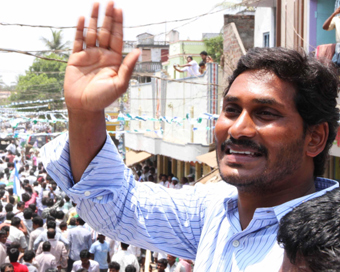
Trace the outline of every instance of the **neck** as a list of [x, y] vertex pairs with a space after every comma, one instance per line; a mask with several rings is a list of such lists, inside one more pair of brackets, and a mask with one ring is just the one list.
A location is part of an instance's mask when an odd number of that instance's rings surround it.
[[248, 226], [253, 217], [254, 213], [257, 208], [261, 208], [272, 207], [277, 206], [292, 200], [315, 192], [314, 176], [310, 175], [312, 176], [307, 178], [303, 181], [298, 177], [290, 178], [290, 180], [286, 180], [279, 182], [277, 186], [273, 188], [268, 192], [264, 192], [257, 193], [238, 190], [238, 209], [240, 218], [241, 228], [244, 229]]

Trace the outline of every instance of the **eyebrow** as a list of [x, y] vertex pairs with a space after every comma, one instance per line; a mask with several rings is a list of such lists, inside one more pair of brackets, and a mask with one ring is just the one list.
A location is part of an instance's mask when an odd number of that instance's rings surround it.
[[[252, 100], [252, 102], [258, 104], [267, 105], [278, 106], [282, 108], [285, 108], [285, 106], [274, 99], [270, 98], [256, 98]], [[226, 102], [237, 102], [241, 100], [237, 97], [233, 96], [226, 96], [225, 99]]]

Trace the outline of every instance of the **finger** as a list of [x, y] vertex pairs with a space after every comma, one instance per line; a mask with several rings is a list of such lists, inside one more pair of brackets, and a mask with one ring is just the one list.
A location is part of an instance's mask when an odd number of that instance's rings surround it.
[[78, 21], [75, 38], [73, 48], [73, 53], [80, 52], [83, 48], [83, 40], [84, 42], [83, 35], [84, 25], [85, 19], [84, 17], [80, 17], [78, 20]]
[[103, 48], [107, 48], [109, 47], [111, 32], [111, 27], [113, 19], [113, 2], [110, 2], [107, 4], [106, 11], [102, 27], [99, 33], [99, 38], [98, 36], [99, 42], [99, 46]]
[[114, 8], [113, 11], [113, 19], [111, 29], [110, 48], [114, 51], [120, 54], [121, 54], [123, 45], [123, 16], [122, 11], [123, 10]]
[[126, 56], [118, 71], [119, 88], [120, 92], [121, 93], [125, 92], [127, 88], [136, 63], [140, 54], [140, 50], [138, 49], [134, 49], [133, 51]]
[[89, 24], [89, 25], [86, 36], [86, 47], [92, 47], [96, 46], [97, 34], [97, 23], [98, 19], [99, 3], [94, 3], [93, 6], [91, 17]]

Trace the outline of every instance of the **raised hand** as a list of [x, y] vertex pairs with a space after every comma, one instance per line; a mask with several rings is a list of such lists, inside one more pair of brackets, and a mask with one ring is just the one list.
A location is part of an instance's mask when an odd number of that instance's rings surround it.
[[97, 21], [98, 17], [99, 3], [94, 3], [90, 21], [86, 36], [84, 36], [84, 17], [80, 18], [77, 25], [77, 30], [72, 54], [69, 59], [65, 75], [64, 88], [65, 100], [69, 111], [76, 111], [99, 112], [112, 103], [126, 91], [130, 78], [139, 55], [139, 50], [135, 50], [127, 55], [122, 64], [123, 32], [122, 23], [123, 21], [122, 10], [114, 8], [113, 1], [107, 4], [104, 21], [98, 35], [97, 32]]

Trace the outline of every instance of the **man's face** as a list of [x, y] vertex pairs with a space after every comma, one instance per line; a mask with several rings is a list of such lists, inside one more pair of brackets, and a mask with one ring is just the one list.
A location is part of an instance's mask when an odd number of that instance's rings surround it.
[[13, 267], [10, 267], [9, 266], [5, 267], [5, 270], [3, 271], [8, 272], [13, 272], [14, 271]]
[[175, 263], [176, 259], [177, 258], [173, 256], [168, 254], [167, 257], [168, 262], [170, 265], [171, 266]]
[[171, 182], [172, 182], [172, 177], [170, 176], [168, 176], [168, 181]]
[[304, 162], [306, 143], [303, 128], [303, 121], [297, 110], [294, 102], [295, 90], [291, 84], [283, 81], [273, 74], [260, 71], [247, 71], [237, 77], [224, 99], [223, 108], [215, 128], [217, 144], [217, 159], [221, 176], [227, 182], [238, 187], [238, 189], [250, 192], [267, 190], [272, 188], [274, 182], [283, 182], [294, 175]]
[[206, 58], [207, 56], [203, 54], [200, 54], [201, 57], [203, 61], [206, 61]]
[[104, 243], [105, 239], [105, 236], [103, 235], [98, 235], [98, 239], [100, 243]]
[[192, 59], [188, 57], [187, 60], [188, 64], [191, 60], [192, 62]]
[[82, 265], [83, 267], [88, 265], [89, 261], [89, 259], [87, 258], [81, 258]]
[[164, 272], [166, 268], [167, 267], [163, 267], [165, 266], [161, 263], [157, 263], [157, 271], [160, 272]]
[[163, 182], [167, 181], [166, 180], [166, 176], [163, 175], [161, 179], [162, 179]]
[[0, 242], [4, 244], [5, 244], [7, 239], [7, 235], [0, 235]]

